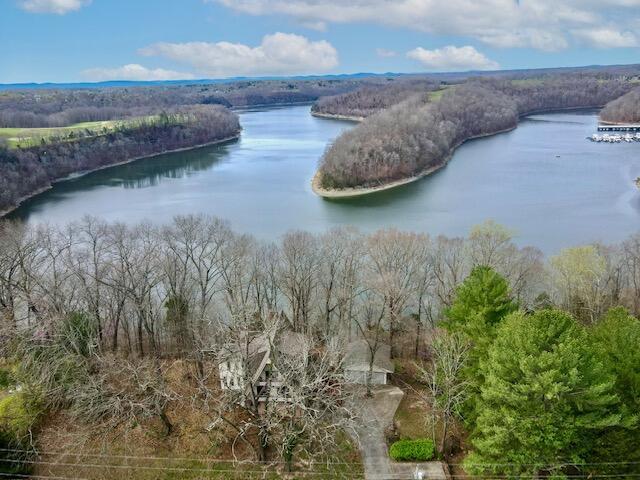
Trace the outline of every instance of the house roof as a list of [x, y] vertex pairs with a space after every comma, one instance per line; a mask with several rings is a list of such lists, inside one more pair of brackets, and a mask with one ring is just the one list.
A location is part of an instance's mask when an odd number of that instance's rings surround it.
[[[360, 371], [368, 371], [371, 358], [371, 351], [366, 340], [361, 339], [347, 344], [344, 366], [345, 370]], [[379, 343], [374, 357], [373, 366], [373, 371], [378, 372], [393, 373], [394, 367], [390, 357], [390, 346], [383, 343]]]
[[255, 383], [271, 356], [272, 347], [279, 353], [290, 355], [303, 355], [307, 353], [306, 342], [306, 337], [302, 334], [289, 331], [282, 331], [274, 337], [267, 332], [257, 334], [249, 340], [245, 347], [241, 349], [235, 346], [228, 350], [223, 357], [225, 361], [239, 356], [243, 357], [248, 354], [247, 362], [248, 372]]

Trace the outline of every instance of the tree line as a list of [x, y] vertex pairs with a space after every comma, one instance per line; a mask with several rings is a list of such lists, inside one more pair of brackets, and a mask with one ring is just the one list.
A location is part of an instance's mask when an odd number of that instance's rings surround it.
[[222, 105], [228, 107], [244, 107], [306, 102], [312, 102], [323, 96], [335, 95], [366, 86], [384, 85], [395, 80], [375, 77], [359, 79], [278, 80], [240, 81], [201, 85], [103, 88], [91, 89], [42, 89], [3, 92], [0, 96], [0, 127], [20, 127], [24, 128], [45, 127], [60, 127], [82, 122], [109, 120], [156, 114], [172, 107], [202, 104], [209, 105]]
[[52, 137], [33, 147], [11, 149], [0, 146], [0, 211], [15, 207], [21, 199], [49, 186], [55, 181], [72, 174], [115, 164], [135, 158], [161, 153], [166, 151], [210, 143], [238, 135], [240, 130], [239, 117], [224, 107], [215, 105], [207, 106], [202, 105], [165, 112], [147, 121], [125, 123], [117, 129], [100, 132], [73, 132], [73, 138], [68, 135], [58, 138]]
[[[75, 420], [113, 427], [151, 417], [163, 421], [168, 436], [180, 418], [168, 413], [168, 406], [181, 395], [166, 385], [164, 359], [181, 358], [193, 363], [195, 371], [188, 401], [225, 426], [227, 435], [251, 449], [260, 461], [275, 453], [290, 465], [296, 451], [318, 451], [335, 444], [338, 432], [361, 421], [339, 368], [347, 341], [363, 338], [374, 353], [383, 342], [391, 344], [393, 356], [426, 361], [420, 381], [434, 414], [451, 422], [461, 419], [472, 434], [473, 454], [466, 460], [469, 471], [531, 475], [553, 469], [553, 473], [590, 470], [579, 462], [624, 459], [637, 436], [635, 374], [639, 366], [633, 343], [639, 336], [638, 321], [626, 312], [640, 313], [640, 237], [634, 236], [619, 246], [592, 245], [567, 249], [547, 260], [536, 248], [515, 246], [510, 231], [490, 221], [473, 229], [467, 238], [450, 238], [390, 230], [365, 235], [348, 227], [317, 235], [293, 230], [274, 244], [233, 232], [225, 221], [205, 216], [183, 216], [168, 225], [106, 223], [92, 217], [63, 227], [4, 222], [0, 229], [0, 354], [18, 363], [16, 376], [26, 395], [32, 395], [43, 412], [66, 411]], [[251, 388], [220, 392], [216, 362], [228, 357], [228, 352], [248, 350], [254, 337], [248, 332], [294, 331], [304, 339], [295, 352], [274, 357], [296, 409], [262, 408]], [[444, 428], [439, 449], [450, 452], [446, 422], [433, 422]], [[559, 461], [576, 463], [556, 468]], [[249, 366], [253, 356], [241, 357]], [[247, 375], [245, 387], [254, 381]]]
[[312, 112], [321, 114], [338, 115], [362, 118], [367, 117], [402, 101], [421, 92], [435, 91], [439, 86], [439, 82], [427, 79], [408, 79], [406, 80], [398, 80], [387, 85], [371, 85], [338, 95], [321, 97], [312, 107]]
[[[18, 363], [14, 374], [25, 394], [44, 412], [66, 411], [75, 421], [110, 427], [157, 417], [170, 435], [180, 418], [167, 407], [179, 398], [203, 412], [237, 443], [245, 444], [260, 461], [275, 453], [290, 465], [296, 451], [319, 451], [335, 444], [338, 433], [361, 421], [339, 368], [347, 341], [363, 338], [374, 354], [383, 342], [391, 345], [393, 356], [424, 361], [424, 376], [417, 378], [433, 404], [432, 412], [452, 422], [462, 419], [472, 435], [474, 454], [467, 459], [469, 471], [533, 475], [564, 462], [578, 463], [601, 458], [624, 461], [637, 429], [633, 413], [638, 359], [631, 345], [638, 337], [638, 322], [628, 313], [640, 314], [640, 238], [637, 234], [618, 246], [591, 245], [567, 249], [547, 260], [536, 248], [515, 246], [511, 231], [491, 222], [475, 227], [467, 238], [447, 238], [385, 229], [369, 235], [348, 227], [317, 235], [293, 230], [276, 242], [264, 242], [233, 232], [225, 221], [205, 216], [181, 216], [168, 225], [106, 223], [91, 217], [62, 227], [4, 222], [0, 229], [0, 356]], [[296, 351], [274, 357], [296, 409], [261, 408], [251, 387], [221, 392], [216, 367], [232, 351], [249, 351], [254, 333], [292, 331], [302, 335]], [[181, 358], [194, 365], [187, 394], [167, 386], [165, 358]], [[589, 470], [578, 465], [567, 465], [552, 473]], [[446, 422], [433, 423], [445, 427], [440, 450], [448, 452]], [[248, 387], [254, 380], [247, 374], [243, 386]], [[242, 357], [248, 366], [254, 359], [248, 354]]]
[[488, 79], [472, 80], [448, 89], [438, 101], [430, 101], [427, 94], [418, 94], [370, 117], [355, 128], [342, 134], [326, 151], [320, 162], [319, 169], [322, 185], [326, 188], [366, 187], [410, 177], [432, 168], [436, 168], [446, 163], [457, 146], [462, 142], [474, 137], [493, 134], [516, 126], [519, 117], [531, 113], [563, 109], [602, 106], [628, 92], [633, 86], [628, 82], [616, 79], [604, 80], [593, 78], [559, 76], [542, 80], [520, 81]]

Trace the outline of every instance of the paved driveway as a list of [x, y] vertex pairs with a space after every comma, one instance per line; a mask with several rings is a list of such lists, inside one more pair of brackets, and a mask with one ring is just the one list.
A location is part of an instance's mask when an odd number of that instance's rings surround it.
[[417, 464], [392, 462], [388, 455], [385, 433], [385, 429], [392, 424], [395, 413], [404, 395], [398, 387], [388, 385], [375, 388], [373, 398], [368, 398], [363, 394], [358, 396], [358, 407], [360, 411], [361, 424], [356, 430], [363, 459], [366, 480], [413, 480], [416, 467], [425, 472], [424, 479], [430, 479], [445, 480], [446, 478], [442, 462], [429, 462]]

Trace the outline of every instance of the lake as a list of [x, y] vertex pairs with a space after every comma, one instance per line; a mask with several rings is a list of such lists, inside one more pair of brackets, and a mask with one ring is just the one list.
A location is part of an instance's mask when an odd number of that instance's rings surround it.
[[236, 231], [251, 233], [259, 238], [274, 239], [291, 228], [319, 232], [340, 225], [353, 225], [367, 231], [390, 227], [453, 236], [466, 235], [472, 226], [490, 218], [515, 230], [518, 244], [534, 245], [551, 254], [562, 248], [594, 241], [617, 242], [640, 230], [640, 192], [633, 183], [640, 174], [640, 143], [604, 144], [588, 142], [585, 137], [595, 132], [597, 117], [594, 111], [536, 115], [523, 120], [515, 131], [469, 142], [460, 147], [447, 167], [413, 184], [369, 196], [339, 201], [323, 200], [312, 193], [310, 185], [317, 163], [328, 143], [354, 124], [311, 117], [308, 105], [250, 110], [241, 112], [242, 138], [234, 143], [146, 159], [100, 171], [56, 184], [52, 189], [28, 201], [10, 216], [30, 222], [68, 223], [88, 213], [112, 221], [136, 222], [147, 219], [160, 224], [179, 214], [204, 213], [228, 219]]

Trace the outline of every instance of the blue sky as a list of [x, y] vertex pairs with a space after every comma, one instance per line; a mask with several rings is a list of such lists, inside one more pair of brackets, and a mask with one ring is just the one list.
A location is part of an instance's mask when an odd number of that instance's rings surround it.
[[640, 63], [640, 0], [217, 0], [0, 0], [0, 38], [3, 46], [0, 64], [0, 83], [91, 81], [118, 79], [145, 80], [191, 78], [369, 72], [408, 72], [527, 68], [599, 64]]

